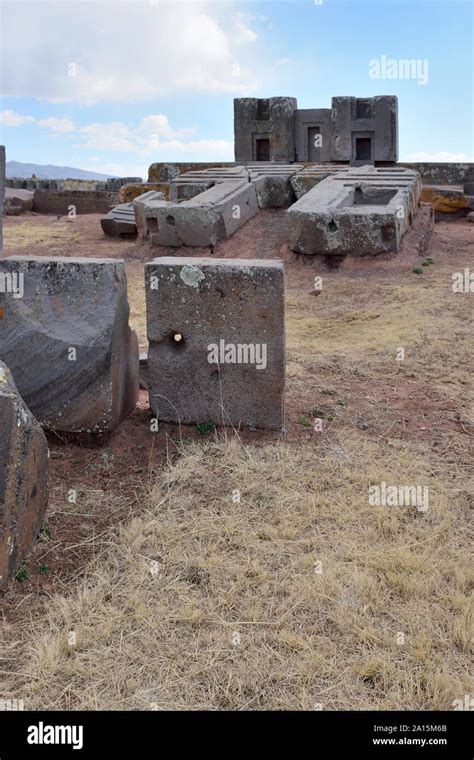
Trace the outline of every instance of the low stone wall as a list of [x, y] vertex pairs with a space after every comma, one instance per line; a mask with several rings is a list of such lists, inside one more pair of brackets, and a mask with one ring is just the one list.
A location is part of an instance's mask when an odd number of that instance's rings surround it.
[[[419, 162], [414, 163], [398, 162], [395, 166], [412, 169], [419, 172], [425, 184], [463, 184], [467, 182], [474, 182], [474, 163], [453, 163]], [[149, 166], [148, 182], [168, 182], [175, 177], [186, 172], [214, 168], [233, 167], [237, 165], [246, 165], [250, 162], [226, 162], [216, 163], [212, 162], [202, 163], [154, 163]], [[330, 167], [333, 164], [327, 163], [326, 166]], [[304, 166], [312, 166], [305, 162]]]
[[443, 184], [462, 185], [466, 182], [474, 182], [474, 163], [402, 163], [397, 163], [397, 166], [413, 169], [419, 172], [422, 178], [423, 184]]
[[135, 184], [142, 183], [141, 178], [134, 178], [127, 177], [123, 178], [113, 178], [105, 180], [65, 179], [14, 178], [7, 178], [5, 185], [10, 188], [34, 190], [38, 189], [45, 190], [64, 190], [103, 191], [117, 192], [123, 185], [133, 182]]
[[82, 214], [97, 213], [106, 214], [112, 207], [118, 203], [118, 192], [108, 192], [77, 190], [69, 191], [67, 190], [61, 191], [36, 189], [34, 193], [33, 202], [33, 211], [39, 213], [50, 214], [67, 215], [73, 205], [76, 214]]

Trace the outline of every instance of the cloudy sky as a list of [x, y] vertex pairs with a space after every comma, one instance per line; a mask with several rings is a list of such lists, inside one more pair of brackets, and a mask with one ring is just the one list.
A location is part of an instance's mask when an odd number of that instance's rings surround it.
[[[1, 0], [1, 142], [6, 144], [8, 160], [73, 166], [113, 175], [146, 177], [151, 161], [233, 160], [233, 97], [285, 95], [297, 96], [299, 108], [329, 107], [332, 95], [369, 96], [394, 93], [399, 99], [400, 161], [473, 161], [472, 3], [461, 0], [368, 0], [292, 0], [288, 2], [235, 2], [225, 0], [186, 2], [179, 0], [56, 0]], [[409, 59], [418, 62], [412, 78], [402, 78], [397, 61]]]

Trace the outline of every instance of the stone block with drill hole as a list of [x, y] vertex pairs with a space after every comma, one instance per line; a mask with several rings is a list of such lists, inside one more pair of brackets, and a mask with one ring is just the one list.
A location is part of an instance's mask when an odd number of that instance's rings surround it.
[[149, 343], [148, 376], [151, 410], [160, 421], [189, 424], [209, 422], [254, 428], [282, 429], [284, 421], [285, 353], [284, 305], [284, 265], [278, 261], [162, 257], [145, 264], [147, 308], [147, 327]]
[[12, 257], [0, 261], [0, 359], [7, 363], [24, 400], [43, 428], [68, 433], [109, 434], [135, 407], [138, 396], [138, 344], [136, 334], [130, 329], [126, 274], [123, 260], [78, 258]]
[[229, 237], [258, 212], [257, 196], [254, 184], [242, 179], [219, 182], [190, 200], [179, 203], [174, 203], [158, 200], [155, 194], [148, 193], [134, 200], [138, 232], [140, 236], [149, 240], [153, 245], [172, 246], [194, 246], [201, 247], [214, 246], [218, 241]]
[[420, 176], [417, 172], [407, 169], [375, 168], [371, 165], [339, 171], [320, 182], [287, 210], [288, 245], [295, 252], [306, 254], [318, 254], [328, 256], [396, 254], [400, 247], [402, 237], [409, 228], [418, 210], [421, 188]]
[[0, 361], [0, 591], [4, 589], [9, 579], [14, 577], [25, 557], [30, 550], [41, 529], [47, 504], [48, 448], [44, 433], [22, 399], [16, 387], [10, 371], [4, 363]]

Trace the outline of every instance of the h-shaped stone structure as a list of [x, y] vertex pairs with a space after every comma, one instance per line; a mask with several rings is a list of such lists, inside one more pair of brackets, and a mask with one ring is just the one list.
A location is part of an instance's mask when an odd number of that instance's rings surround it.
[[398, 102], [396, 96], [380, 96], [365, 98], [339, 96], [332, 98], [331, 108], [298, 109], [296, 99], [292, 97], [250, 98], [239, 98], [234, 100], [234, 137], [236, 162], [266, 161], [285, 162], [345, 162], [355, 166], [380, 162], [392, 164], [398, 160]]

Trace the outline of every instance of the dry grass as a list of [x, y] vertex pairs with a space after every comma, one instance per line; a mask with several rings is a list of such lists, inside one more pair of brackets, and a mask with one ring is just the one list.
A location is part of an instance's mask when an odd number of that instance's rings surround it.
[[[469, 595], [467, 506], [447, 491], [445, 478], [434, 476], [423, 451], [395, 443], [386, 449], [353, 438], [329, 443], [321, 453], [314, 446], [278, 444], [243, 448], [236, 439], [187, 447], [144, 503], [144, 512], [104, 543], [105, 553], [91, 567], [75, 595], [51, 598], [43, 625], [32, 619], [29, 630], [16, 633], [26, 642], [10, 687], [11, 693], [23, 697], [31, 709], [313, 709], [318, 702], [326, 709], [449, 709], [452, 700], [469, 692]], [[426, 513], [411, 507], [372, 507], [368, 501], [368, 485], [384, 480], [389, 483], [423, 483], [430, 487], [430, 506]], [[70, 630], [77, 634], [77, 646], [67, 644]], [[240, 503], [233, 502], [234, 489], [241, 491]]]
[[72, 222], [67, 223], [64, 219], [57, 221], [55, 217], [47, 217], [47, 223], [37, 223], [27, 220], [21, 220], [21, 223], [6, 225], [4, 229], [4, 242], [5, 250], [14, 255], [18, 249], [27, 249], [21, 253], [27, 255], [36, 247], [47, 248], [50, 255], [61, 255], [65, 244], [80, 244], [80, 238]]
[[[469, 568], [474, 497], [470, 478], [472, 435], [466, 426], [448, 423], [453, 410], [466, 422], [472, 413], [469, 367], [472, 297], [452, 295], [451, 273], [469, 265], [468, 249], [457, 246], [439, 251], [440, 234], [432, 249], [436, 264], [419, 277], [409, 272], [371, 273], [369, 277], [328, 271], [321, 295], [312, 296], [312, 274], [291, 273], [287, 279], [288, 399], [301, 413], [322, 405], [332, 419], [319, 436], [304, 428], [303, 441], [244, 445], [232, 434], [207, 443], [180, 444], [148, 492], [135, 476], [134, 489], [142, 495], [140, 511], [120, 528], [113, 525], [96, 539], [95, 559], [59, 593], [42, 600], [23, 597], [0, 645], [1, 696], [23, 698], [30, 709], [315, 709], [451, 709], [452, 701], [474, 691], [470, 680], [472, 575]], [[429, 509], [369, 506], [368, 486], [383, 481], [396, 485], [429, 486]], [[127, 265], [132, 324], [145, 348], [143, 264], [131, 261]], [[91, 492], [85, 507], [94, 499], [114, 512], [114, 496]], [[414, 418], [420, 405], [422, 430], [405, 428], [405, 416]], [[406, 349], [405, 363], [397, 367], [394, 354], [400, 345]], [[368, 422], [368, 433], [359, 427], [360, 414]], [[68, 642], [70, 631], [78, 638], [74, 646]], [[232, 499], [237, 488], [241, 503]]]

